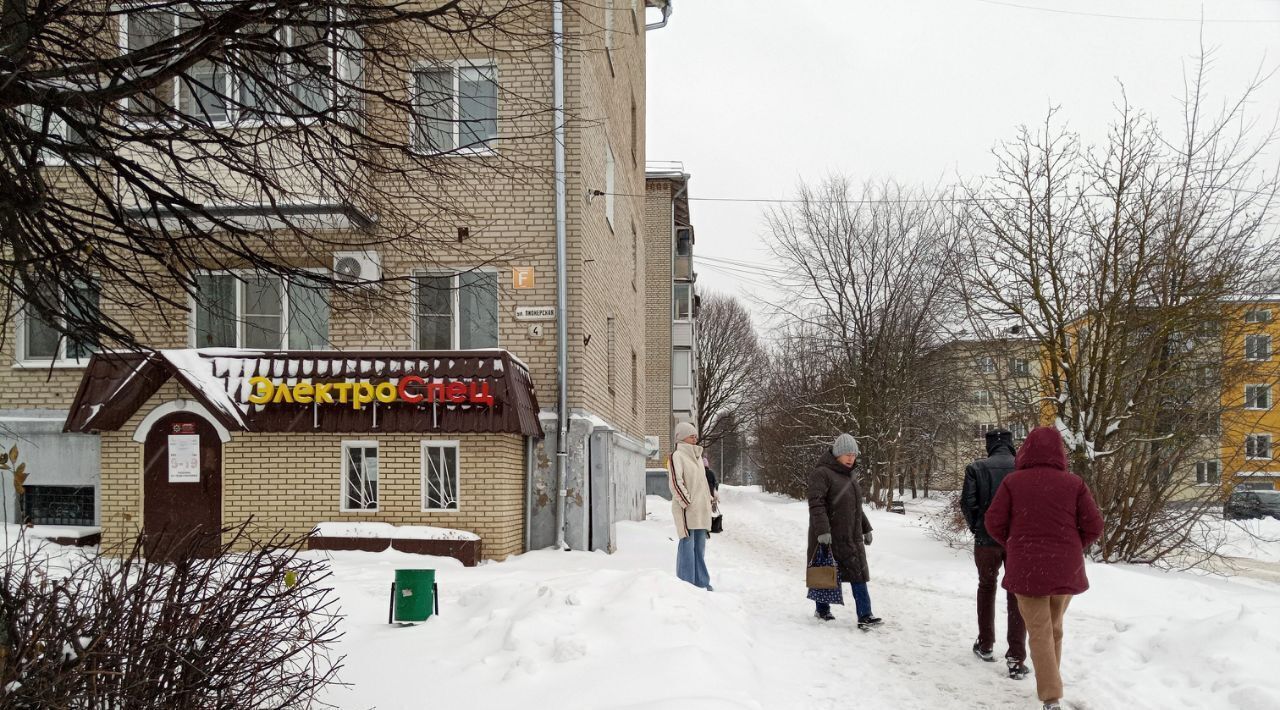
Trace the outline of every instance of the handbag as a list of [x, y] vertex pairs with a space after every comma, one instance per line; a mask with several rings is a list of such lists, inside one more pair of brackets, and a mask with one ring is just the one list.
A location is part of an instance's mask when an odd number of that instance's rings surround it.
[[819, 544], [814, 557], [806, 571], [806, 586], [811, 590], [839, 590], [837, 570], [829, 545]]
[[722, 533], [723, 531], [722, 523], [723, 513], [713, 516], [710, 531], [712, 533]]

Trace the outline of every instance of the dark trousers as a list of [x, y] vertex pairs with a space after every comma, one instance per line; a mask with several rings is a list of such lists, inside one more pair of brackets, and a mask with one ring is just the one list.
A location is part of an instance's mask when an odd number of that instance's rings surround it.
[[[995, 610], [999, 572], [1005, 560], [1005, 549], [997, 545], [975, 545], [974, 556], [979, 578], [977, 597], [977, 613], [979, 632], [979, 646], [984, 650], [992, 650], [995, 642]], [[1007, 612], [1007, 647], [1006, 657], [1021, 662], [1026, 660], [1026, 628], [1014, 594], [1006, 592]]]

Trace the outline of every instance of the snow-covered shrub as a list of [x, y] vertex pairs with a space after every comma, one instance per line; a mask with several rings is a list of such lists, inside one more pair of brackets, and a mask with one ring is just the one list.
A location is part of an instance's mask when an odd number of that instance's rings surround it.
[[947, 504], [928, 514], [923, 518], [930, 537], [956, 549], [970, 549], [973, 544], [973, 537], [964, 519], [960, 506], [961, 491], [954, 491], [944, 494]]
[[61, 557], [52, 565], [46, 552], [24, 542], [7, 549], [0, 566], [0, 708], [221, 709], [315, 707], [318, 692], [334, 682], [341, 659], [332, 656], [339, 618], [332, 592], [323, 582], [330, 574], [324, 563], [298, 558], [299, 541], [277, 537], [261, 542], [250, 541], [244, 527], [225, 530], [217, 557], [196, 556], [209, 541], [196, 534], [178, 542], [167, 563], [146, 559], [141, 537], [121, 556], [100, 555]]

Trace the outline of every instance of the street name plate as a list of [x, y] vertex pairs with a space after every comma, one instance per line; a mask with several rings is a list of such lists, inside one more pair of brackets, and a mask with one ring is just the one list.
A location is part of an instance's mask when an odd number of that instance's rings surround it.
[[556, 319], [556, 307], [543, 307], [517, 306], [515, 316], [517, 320], [524, 321], [551, 321]]

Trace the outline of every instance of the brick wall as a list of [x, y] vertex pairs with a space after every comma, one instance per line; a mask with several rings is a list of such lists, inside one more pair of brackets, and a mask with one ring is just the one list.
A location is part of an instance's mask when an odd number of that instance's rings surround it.
[[[643, 248], [644, 171], [645, 43], [642, 8], [634, 15], [628, 3], [614, 2], [612, 49], [604, 51], [605, 2], [580, 7], [581, 16], [574, 21], [580, 36], [567, 54], [567, 109], [572, 119], [568, 127], [568, 144], [573, 147], [568, 156], [569, 200], [570, 406], [600, 414], [632, 436], [643, 436], [644, 397], [647, 390], [643, 365], [646, 346], [643, 290], [646, 252]], [[613, 221], [606, 220], [608, 197], [591, 193], [607, 191], [606, 156], [610, 147], [614, 156]], [[635, 356], [635, 388], [632, 392], [632, 352]], [[631, 118], [633, 105], [637, 118], [633, 125]]]
[[652, 180], [647, 182], [645, 212], [645, 250], [649, 260], [645, 281], [645, 310], [648, 348], [645, 361], [647, 384], [645, 407], [646, 434], [659, 436], [659, 457], [647, 462], [651, 466], [662, 466], [662, 453], [672, 449], [672, 385], [671, 381], [672, 357], [672, 263], [674, 250], [672, 228], [672, 198], [676, 188], [671, 181], [664, 180]]

